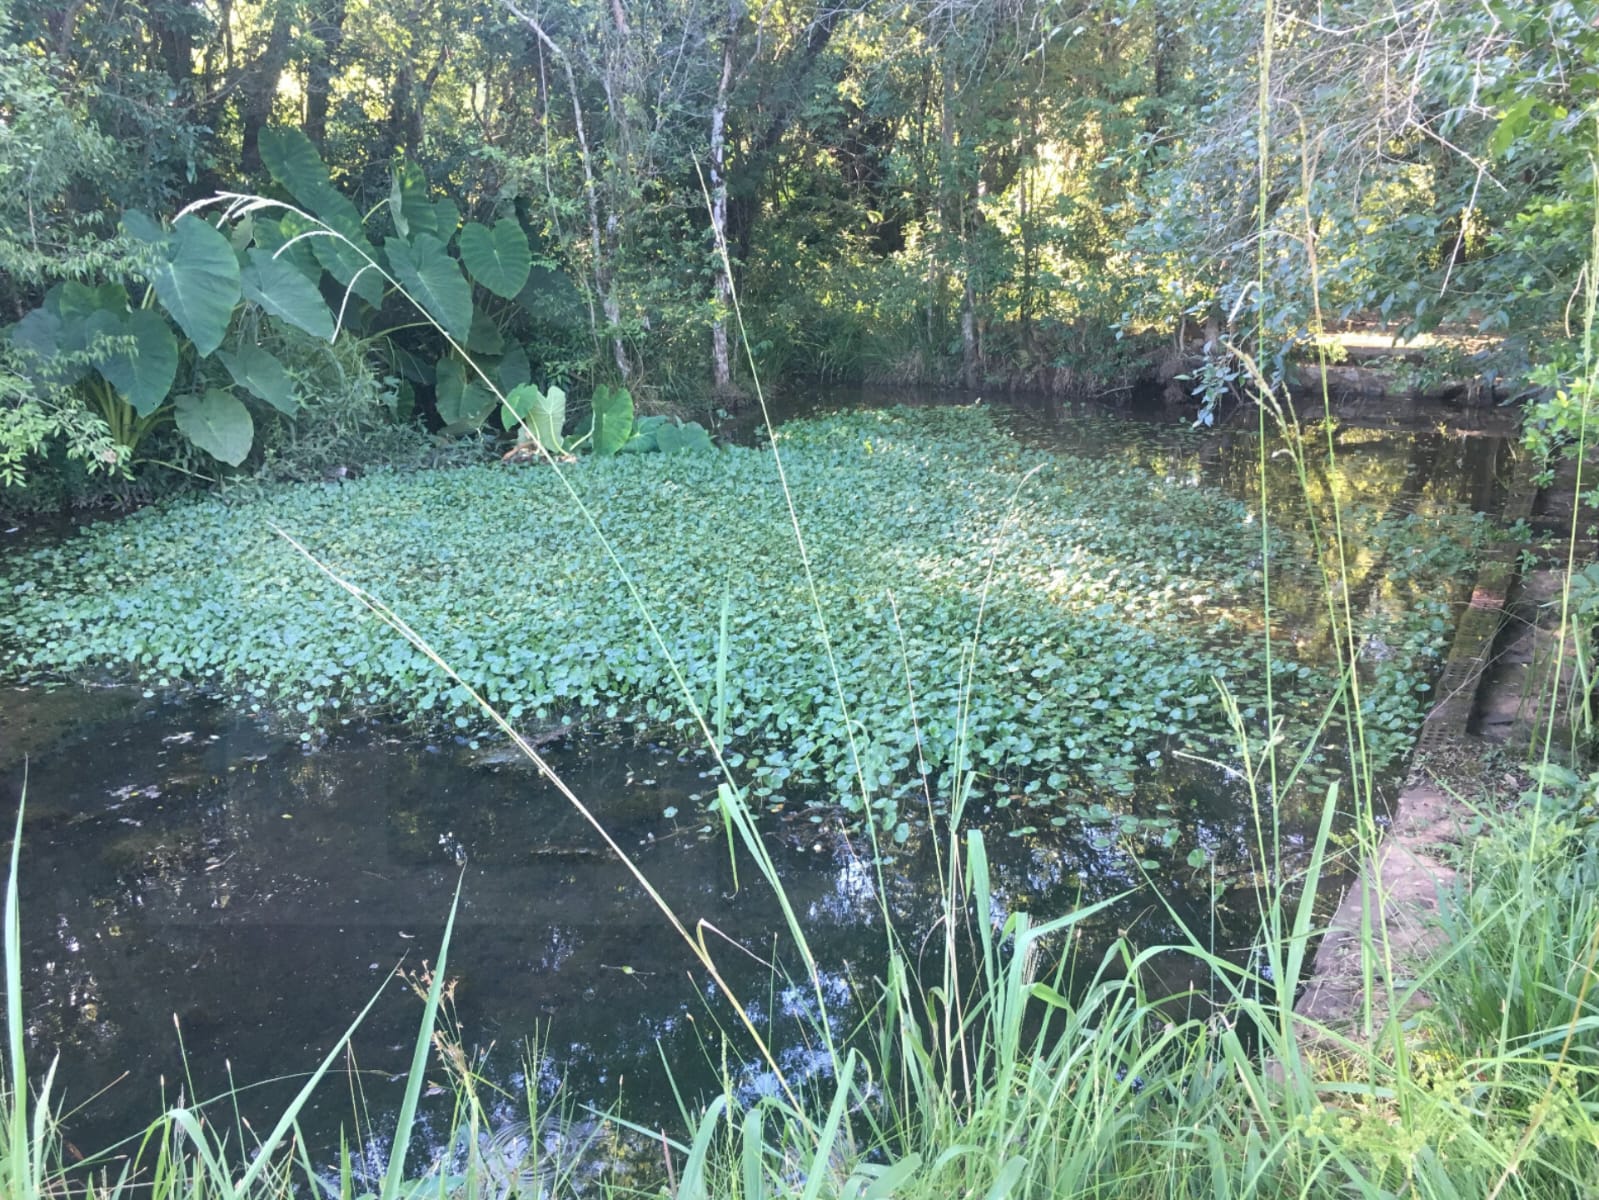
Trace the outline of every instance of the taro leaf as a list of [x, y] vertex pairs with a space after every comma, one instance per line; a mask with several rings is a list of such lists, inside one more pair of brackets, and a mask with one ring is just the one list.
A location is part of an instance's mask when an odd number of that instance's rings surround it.
[[111, 283], [92, 288], [78, 281], [68, 280], [63, 283], [55, 299], [55, 310], [65, 321], [75, 317], [87, 318], [101, 312], [110, 312], [120, 317], [128, 312], [128, 295], [121, 284]]
[[618, 453], [650, 453], [658, 451], [657, 431], [653, 430], [642, 432], [634, 432], [618, 450]]
[[663, 415], [654, 415], [638, 418], [633, 429], [632, 434], [619, 450], [619, 453], [648, 453], [660, 450], [658, 435], [661, 428], [670, 426], [670, 418]]
[[502, 392], [508, 393], [520, 386], [531, 381], [531, 370], [526, 353], [518, 346], [513, 345], [504, 354], [495, 371], [496, 380]]
[[409, 242], [396, 239], [387, 245], [392, 273], [413, 299], [453, 337], [463, 341], [469, 333], [472, 317], [471, 290], [456, 263], [447, 255], [444, 243], [432, 235], [419, 234]]
[[170, 326], [157, 312], [145, 308], [128, 313], [106, 309], [91, 317], [89, 327], [94, 335], [132, 339], [132, 350], [114, 349], [97, 354], [95, 364], [100, 373], [143, 418], [154, 412], [166, 398], [175, 379], [179, 363], [179, 347]]
[[432, 205], [432, 224], [435, 235], [447, 245], [453, 239], [460, 224], [460, 211], [457, 205], [446, 197]]
[[333, 317], [317, 288], [286, 258], [274, 258], [264, 249], [250, 248], [248, 261], [240, 273], [243, 296], [272, 315], [315, 336], [332, 342], [334, 335]]
[[592, 448], [596, 455], [609, 456], [618, 452], [631, 436], [634, 416], [634, 404], [627, 388], [602, 386], [595, 389], [591, 404], [592, 412]]
[[285, 188], [300, 204], [332, 228], [358, 242], [364, 239], [362, 219], [354, 204], [333, 185], [327, 169], [314, 145], [302, 131], [291, 127], [273, 127], [261, 131], [259, 142], [261, 157], [275, 181]]
[[440, 236], [439, 215], [429, 199], [429, 187], [423, 170], [414, 163], [402, 160], [394, 165], [390, 198], [391, 215], [396, 230], [403, 239], [418, 233], [425, 233]]
[[684, 449], [693, 452], [709, 452], [715, 450], [715, 445], [708, 432], [699, 422], [690, 421], [683, 424], [679, 431]]
[[64, 331], [62, 316], [46, 307], [40, 307], [29, 312], [9, 329], [8, 336], [13, 345], [42, 360], [51, 360], [61, 349]]
[[532, 257], [525, 234], [513, 218], [499, 220], [492, 228], [476, 223], [469, 223], [461, 230], [459, 244], [461, 260], [473, 278], [492, 293], [507, 299], [514, 299], [527, 283], [532, 264]]
[[714, 445], [705, 429], [695, 421], [679, 424], [664, 423], [656, 429], [656, 437], [658, 448], [662, 453], [693, 452], [708, 451], [714, 449]]
[[525, 383], [505, 393], [505, 397], [500, 409], [501, 426], [507, 431], [519, 429], [522, 422], [529, 418], [535, 400], [540, 394], [539, 389], [530, 383]]
[[[382, 306], [385, 288], [383, 276], [368, 262], [368, 258], [382, 265], [381, 253], [362, 237], [348, 241], [324, 232], [317, 232], [295, 245], [307, 245], [316, 263], [331, 274], [344, 287], [351, 290], [374, 308]], [[289, 213], [281, 220], [282, 232], [292, 238], [320, 228], [297, 213]]]
[[516, 297], [517, 301], [535, 321], [553, 330], [575, 330], [586, 325], [587, 318], [583, 298], [570, 278], [563, 271], [538, 265], [530, 271], [527, 284]]
[[440, 418], [448, 432], [460, 433], [476, 429], [487, 418], [496, 402], [492, 393], [477, 380], [467, 381], [465, 366], [457, 359], [442, 359], [436, 366], [436, 405]]
[[238, 261], [226, 238], [213, 227], [191, 214], [178, 219], [166, 244], [163, 257], [149, 278], [159, 300], [203, 357], [211, 354], [221, 343], [241, 293]]
[[535, 394], [528, 422], [537, 438], [550, 454], [560, 453], [562, 449], [561, 435], [566, 413], [566, 396], [563, 389], [552, 385], [546, 392]]
[[263, 218], [256, 220], [254, 228], [254, 245], [281, 261], [289, 262], [313, 284], [319, 282], [323, 273], [323, 268], [314, 256], [311, 239], [302, 239], [289, 245], [292, 235], [281, 221]]
[[120, 220], [121, 227], [127, 235], [136, 240], [151, 244], [160, 244], [165, 241], [167, 234], [163, 226], [145, 213], [136, 209], [131, 209], [124, 212]]
[[509, 394], [501, 411], [501, 422], [507, 430], [518, 428], [518, 418], [525, 422], [536, 440], [551, 454], [562, 453], [560, 434], [565, 420], [566, 396], [561, 388], [552, 386], [546, 393], [531, 384], [524, 384]]
[[474, 354], [495, 356], [503, 353], [505, 346], [503, 337], [491, 318], [480, 309], [474, 309], [470, 329], [466, 342], [466, 348]]
[[235, 355], [220, 350], [218, 356], [236, 383], [286, 415], [293, 415], [299, 407], [293, 380], [284, 366], [273, 354], [258, 346], [246, 343]]
[[198, 447], [216, 459], [235, 467], [244, 461], [251, 448], [254, 430], [251, 416], [244, 404], [228, 392], [212, 388], [203, 397], [185, 396], [179, 398], [174, 406], [177, 428]]

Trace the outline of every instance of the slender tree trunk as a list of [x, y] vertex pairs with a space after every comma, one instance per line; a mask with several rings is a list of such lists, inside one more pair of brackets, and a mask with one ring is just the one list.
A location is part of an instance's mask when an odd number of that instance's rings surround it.
[[243, 81], [241, 104], [241, 166], [246, 174], [260, 172], [262, 165], [259, 148], [259, 134], [270, 122], [281, 74], [286, 63], [290, 47], [294, 6], [291, 0], [280, 0], [275, 8], [267, 44], [262, 54], [247, 70]]
[[320, 44], [320, 50], [307, 67], [305, 122], [304, 130], [308, 138], [321, 150], [325, 142], [331, 95], [331, 84], [342, 46], [346, 7], [346, 0], [331, 0], [325, 8], [319, 7], [312, 17], [310, 31]]
[[730, 6], [728, 31], [724, 49], [721, 75], [711, 121], [710, 146], [711, 224], [717, 251], [717, 263], [715, 281], [716, 316], [712, 327], [713, 387], [717, 393], [729, 393], [732, 389], [727, 320], [732, 300], [732, 285], [726, 240], [727, 194], [725, 171], [725, 131], [728, 95], [732, 79], [739, 17], [736, 4]]
[[566, 79], [574, 113], [574, 125], [584, 179], [585, 200], [590, 237], [594, 283], [608, 324], [614, 360], [624, 382], [631, 374], [631, 366], [620, 330], [620, 305], [614, 293], [602, 250], [603, 246], [596, 185], [579, 92], [568, 57], [548, 35], [534, 16], [522, 9], [512, 0], [499, 0], [502, 6], [531, 30], [545, 48], [560, 64]]

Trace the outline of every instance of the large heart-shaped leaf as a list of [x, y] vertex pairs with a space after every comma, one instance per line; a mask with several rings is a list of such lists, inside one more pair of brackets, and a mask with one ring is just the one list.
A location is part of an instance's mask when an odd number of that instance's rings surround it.
[[245, 405], [228, 392], [211, 388], [202, 397], [184, 396], [179, 398], [174, 408], [177, 428], [198, 447], [215, 458], [231, 466], [238, 466], [247, 457], [253, 442], [253, 421]]
[[457, 359], [442, 359], [436, 366], [436, 408], [447, 432], [456, 433], [467, 432], [480, 426], [490, 413], [496, 401], [494, 395], [480, 382], [475, 379], [468, 383], [465, 366]]
[[508, 218], [497, 222], [492, 228], [476, 223], [469, 223], [461, 231], [458, 244], [462, 262], [475, 280], [494, 294], [507, 299], [514, 299], [526, 285], [532, 265], [531, 252], [525, 235], [516, 221]]
[[595, 454], [608, 457], [618, 452], [631, 436], [634, 418], [634, 405], [630, 392], [625, 388], [602, 385], [595, 389], [592, 401], [592, 447]]
[[320, 282], [324, 269], [314, 256], [310, 238], [291, 243], [292, 234], [282, 221], [259, 217], [253, 225], [254, 245], [281, 261], [287, 261], [303, 274], [313, 284]]
[[154, 412], [166, 398], [175, 379], [179, 363], [179, 347], [170, 326], [156, 311], [145, 309], [128, 312], [103, 309], [90, 318], [89, 326], [95, 336], [132, 340], [132, 349], [103, 350], [96, 354], [95, 365], [101, 374], [142, 417]]
[[457, 340], [464, 340], [470, 333], [472, 309], [470, 288], [459, 267], [448, 255], [443, 242], [430, 234], [419, 234], [408, 242], [396, 239], [387, 244], [390, 266], [394, 276], [415, 302]]
[[75, 280], [66, 280], [54, 296], [55, 311], [66, 321], [75, 317], [87, 318], [102, 312], [112, 313], [119, 317], [125, 316], [129, 309], [128, 297], [123, 285], [116, 283], [107, 283], [94, 288]]
[[430, 200], [428, 183], [422, 169], [414, 163], [403, 161], [396, 163], [393, 171], [390, 198], [391, 215], [396, 230], [403, 239], [422, 232], [447, 240], [454, 227], [440, 229], [441, 217], [447, 215], [440, 212]]
[[305, 331], [313, 336], [332, 341], [334, 334], [333, 317], [319, 291], [286, 257], [276, 258], [262, 248], [249, 249], [247, 262], [241, 271], [241, 287], [244, 297], [274, 316]]
[[524, 384], [509, 394], [501, 411], [502, 424], [509, 430], [525, 423], [537, 441], [551, 454], [562, 453], [561, 431], [565, 421], [566, 397], [562, 388], [553, 386], [545, 392], [530, 384]]
[[466, 345], [466, 349], [474, 355], [498, 356], [505, 351], [504, 337], [492, 319], [482, 309], [474, 309]]
[[656, 429], [655, 433], [658, 449], [664, 454], [692, 451], [707, 451], [714, 448], [714, 444], [705, 429], [695, 421], [682, 424], [663, 424]]
[[503, 355], [495, 371], [495, 378], [502, 392], [508, 393], [520, 386], [531, 381], [531, 368], [526, 354], [521, 347], [512, 345]]
[[247, 343], [235, 354], [219, 351], [218, 356], [236, 383], [287, 415], [294, 415], [299, 404], [292, 378], [279, 359], [263, 348]]
[[208, 356], [220, 345], [241, 294], [238, 261], [225, 236], [192, 214], [179, 218], [166, 242], [164, 255], [151, 274], [150, 282], [164, 307], [202, 356]]
[[275, 181], [285, 188], [301, 205], [332, 228], [355, 240], [364, 240], [362, 219], [354, 204], [335, 187], [323, 162], [314, 145], [301, 130], [290, 127], [272, 127], [261, 132], [259, 143], [262, 160]]

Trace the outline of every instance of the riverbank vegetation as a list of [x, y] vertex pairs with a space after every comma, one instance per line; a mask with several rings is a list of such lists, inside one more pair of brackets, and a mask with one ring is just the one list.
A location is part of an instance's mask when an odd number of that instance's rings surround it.
[[[417, 456], [383, 438], [345, 440], [337, 456], [296, 454], [329, 417], [468, 435], [484, 407], [457, 350], [489, 359], [494, 382], [558, 385], [583, 402], [596, 387], [626, 386], [643, 407], [711, 412], [750, 393], [752, 366], [769, 386], [844, 381], [936, 383], [1122, 397], [1136, 380], [1154, 381], [1204, 415], [1244, 393], [1243, 350], [1279, 384], [1327, 324], [1347, 320], [1380, 337], [1448, 330], [1417, 376], [1465, 379], [1469, 395], [1534, 401], [1533, 435], [1545, 452], [1569, 441], [1580, 361], [1571, 338], [1571, 284], [1591, 226], [1592, 87], [1599, 51], [1589, 5], [1514, 1], [1399, 11], [1352, 2], [1315, 15], [1238, 3], [1180, 15], [1157, 3], [1062, 6], [1050, 0], [902, 5], [635, 3], [422, 5], [336, 0], [125, 6], [9, 0], [0, 10], [7, 117], [0, 143], [0, 313], [12, 332], [0, 342], [0, 483], [6, 508], [145, 498], [165, 488], [276, 466], [292, 475]], [[325, 221], [351, 244], [316, 237], [275, 256], [306, 225], [296, 216], [260, 210], [222, 245], [191, 220], [168, 236], [159, 220], [220, 191], [269, 194]], [[402, 296], [354, 257], [368, 249], [406, 290], [437, 305], [444, 330], [417, 325]], [[213, 286], [178, 296], [170, 285], [173, 256], [206, 254]], [[315, 345], [335, 321], [354, 339], [335, 381]], [[751, 360], [731, 327], [733, 295], [741, 297]]]
[[[671, 1195], [677, 1197], [1590, 1197], [1599, 1162], [1599, 928], [1593, 778], [1543, 731], [1533, 778], [1475, 796], [1481, 836], [1453, 848], [1462, 879], [1438, 899], [1447, 941], [1425, 962], [1398, 961], [1380, 922], [1361, 932], [1355, 1028], [1316, 1028], [1294, 1011], [1335, 849], [1373, 856], [1384, 824], [1381, 783], [1423, 715], [1428, 662], [1450, 630], [1448, 588], [1482, 545], [1482, 525], [1447, 514], [1365, 509], [1311, 465], [1333, 441], [1276, 415], [1287, 354], [1338, 313], [1417, 331], [1451, 320], [1503, 338], [1471, 369], [1529, 380], [1537, 450], [1586, 449], [1596, 383], [1592, 99], [1599, 45], [1590, 5], [1468, 4], [1439, 11], [1220, 9], [1179, 21], [1158, 5], [1066, 11], [1049, 3], [836, 7], [667, 4], [396, 8], [391, 5], [68, 6], [10, 0], [0, 61], [0, 257], [12, 316], [0, 377], [0, 483], [84, 499], [91, 479], [155, 493], [171, 474], [231, 484], [6, 560], [0, 631], [23, 671], [190, 683], [319, 729], [374, 707], [478, 732], [600, 717], [699, 728], [727, 771], [714, 800], [734, 854], [778, 894], [802, 976], [770, 983], [815, 993], [814, 1072], [791, 1079], [736, 996], [737, 1024], [705, 1033], [712, 1058], [764, 1060], [767, 1089], [685, 1099], [679, 1131], [605, 1127], [637, 1136], [594, 1171], [574, 1170], [538, 1112], [507, 1139], [442, 1011], [450, 928], [429, 976], [403, 1106], [372, 1146], [329, 1169], [294, 1136], [299, 1100], [267, 1134], [179, 1099], [130, 1145], [86, 1159], [58, 1133], [53, 1069], [27, 1063], [17, 880], [27, 863], [18, 814], [5, 916], [7, 1068], [0, 1090], [0, 1177], [13, 1197]], [[1177, 749], [1220, 761], [1252, 826], [1258, 937], [1225, 950], [1206, 931], [1083, 957], [1074, 930], [1108, 899], [1037, 916], [995, 908], [974, 799], [1101, 803]], [[1065, 392], [1138, 376], [1156, 330], [1202, 404], [1249, 395], [1262, 439], [1253, 505], [1135, 462], [1049, 453], [1015, 443], [983, 410], [847, 415], [781, 428], [765, 451], [712, 446], [703, 428], [633, 410], [736, 394], [734, 295], [748, 301], [750, 361], [778, 377], [1042, 383]], [[937, 845], [941, 902], [932, 937], [910, 945], [891, 920], [840, 1038], [798, 913], [764, 848], [763, 804], [810, 787], [876, 842], [918, 835]], [[429, 1162], [408, 1153], [431, 1065], [457, 1101]], [[534, 463], [412, 472], [381, 465], [471, 459], [497, 423]], [[713, 980], [714, 944], [638, 879]], [[220, 189], [232, 221], [160, 220]], [[1282, 824], [1289, 783], [1313, 800], [1313, 834]], [[1592, 612], [1566, 592], [1580, 653], [1591, 670]], [[1301, 493], [1274, 507], [1278, 455]], [[1166, 903], [1143, 867], [1126, 884]]]

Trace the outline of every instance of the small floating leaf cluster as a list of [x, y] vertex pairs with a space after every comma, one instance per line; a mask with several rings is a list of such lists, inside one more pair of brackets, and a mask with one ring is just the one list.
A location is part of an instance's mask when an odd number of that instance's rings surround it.
[[[1259, 688], [1260, 530], [1248, 509], [1220, 493], [1132, 466], [1022, 448], [981, 408], [853, 413], [784, 425], [779, 441], [842, 686], [835, 689], [772, 454], [759, 449], [588, 459], [566, 475], [618, 553], [700, 706], [759, 797], [820, 788], [858, 809], [856, 754], [884, 826], [898, 830], [925, 773], [946, 780], [958, 754], [994, 790], [1034, 797], [1083, 789], [1124, 791], [1166, 752], [1224, 731], [1214, 681], [1224, 679], [1249, 705]], [[335, 571], [383, 599], [519, 727], [617, 717], [692, 730], [689, 706], [589, 522], [550, 468], [481, 467], [407, 475], [377, 471], [347, 483], [286, 485], [239, 504], [216, 498], [177, 502], [7, 561], [0, 576], [0, 630], [23, 674], [131, 672], [148, 681], [190, 680], [237, 696], [243, 704], [298, 714], [313, 729], [373, 708], [453, 723], [469, 736], [484, 727], [468, 696], [272, 531], [283, 528]], [[1447, 630], [1431, 605], [1383, 609], [1389, 654], [1373, 705], [1414, 718], [1421, 670]], [[1473, 523], [1434, 521], [1388, 540], [1433, 549], [1406, 580], [1411, 599], [1437, 594], [1471, 560]], [[1280, 709], [1307, 728], [1337, 674], [1323, 663], [1278, 661]]]

